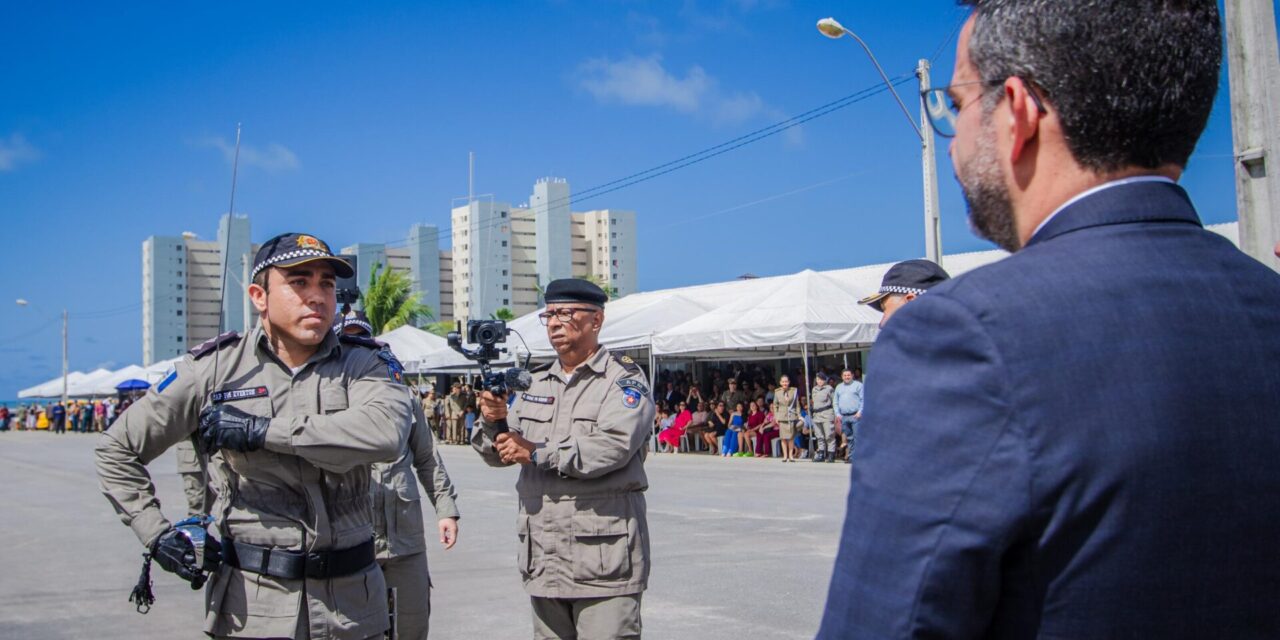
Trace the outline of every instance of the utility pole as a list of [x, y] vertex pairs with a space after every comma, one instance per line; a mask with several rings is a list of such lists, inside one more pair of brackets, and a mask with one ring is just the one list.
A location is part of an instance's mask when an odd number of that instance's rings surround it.
[[939, 195], [937, 183], [935, 138], [924, 101], [923, 92], [930, 88], [930, 63], [928, 59], [920, 59], [916, 73], [918, 78], [920, 91], [919, 96], [921, 111], [920, 131], [922, 139], [922, 148], [925, 238], [926, 259], [941, 265], [942, 256], [940, 232], [940, 216]]
[[63, 375], [62, 394], [62, 404], [66, 408], [68, 399], [68, 312], [64, 309], [62, 313], [62, 371]]
[[1227, 36], [1227, 53], [1233, 134], [1240, 247], [1245, 253], [1280, 272], [1280, 261], [1273, 252], [1280, 239], [1280, 60], [1278, 56], [1276, 23], [1272, 0], [1225, 0]]

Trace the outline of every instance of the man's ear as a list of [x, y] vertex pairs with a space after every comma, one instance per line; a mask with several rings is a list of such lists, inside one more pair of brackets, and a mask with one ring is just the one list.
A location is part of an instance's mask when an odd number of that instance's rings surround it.
[[267, 307], [267, 290], [255, 283], [249, 285], [248, 292], [250, 299], [255, 308], [260, 315], [265, 314]]
[[1017, 77], [1008, 77], [1002, 88], [1010, 110], [1008, 124], [1011, 143], [1009, 154], [1010, 164], [1017, 164], [1032, 143], [1037, 140], [1042, 115], [1025, 81]]

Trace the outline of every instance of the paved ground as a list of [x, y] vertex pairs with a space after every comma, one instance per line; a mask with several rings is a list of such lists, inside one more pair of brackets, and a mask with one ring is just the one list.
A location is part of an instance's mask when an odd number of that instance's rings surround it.
[[[685, 454], [650, 456], [647, 466], [651, 484], [648, 497], [654, 567], [643, 610], [646, 637], [665, 639], [811, 638], [817, 630], [842, 519], [849, 467], [842, 464], [782, 463], [772, 460], [729, 459]], [[178, 579], [155, 568], [157, 603], [149, 615], [138, 615], [125, 598], [139, 575], [141, 547], [99, 494], [92, 464], [93, 435], [0, 432], [0, 638], [103, 638], [164, 639], [201, 637], [202, 599]], [[460, 490], [461, 530], [459, 546], [444, 553], [433, 540], [429, 554], [434, 584], [432, 638], [496, 640], [531, 637], [528, 607], [515, 567], [514, 469], [490, 469], [466, 447], [444, 447], [445, 462]], [[171, 453], [151, 465], [161, 500], [170, 516], [180, 515], [181, 489]]]

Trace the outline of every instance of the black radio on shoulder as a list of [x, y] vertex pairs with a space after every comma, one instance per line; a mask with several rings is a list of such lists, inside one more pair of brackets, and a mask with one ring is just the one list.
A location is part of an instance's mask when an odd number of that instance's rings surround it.
[[[507, 350], [497, 346], [506, 342], [509, 332], [505, 322], [500, 320], [470, 320], [467, 324], [467, 342], [478, 345], [474, 350], [463, 347], [460, 322], [457, 331], [450, 332], [447, 336], [449, 346], [467, 358], [478, 363], [481, 370], [481, 384], [484, 389], [496, 395], [505, 395], [511, 391], [525, 391], [531, 386], [532, 380], [530, 373], [524, 368], [514, 367], [498, 372], [492, 371], [491, 362], [500, 358]], [[506, 432], [508, 428], [505, 419], [492, 426], [500, 433]]]

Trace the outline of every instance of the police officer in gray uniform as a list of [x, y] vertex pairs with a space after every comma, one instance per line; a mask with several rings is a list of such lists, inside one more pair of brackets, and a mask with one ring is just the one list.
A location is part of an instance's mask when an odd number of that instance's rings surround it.
[[179, 442], [175, 447], [177, 463], [177, 470], [182, 479], [189, 517], [208, 515], [215, 498], [208, 474], [208, 462], [204, 455], [197, 450], [193, 442], [188, 439]]
[[[546, 308], [540, 315], [558, 360], [532, 370], [532, 387], [516, 396], [509, 411], [505, 399], [484, 391], [480, 399], [481, 417], [471, 435], [471, 444], [492, 467], [519, 464], [518, 566], [533, 607], [534, 638], [574, 638], [585, 640], [641, 637], [641, 595], [647, 585], [650, 557], [644, 493], [648, 486], [643, 464], [655, 412], [643, 370], [629, 357], [610, 353], [598, 343], [607, 296], [597, 285], [576, 278], [551, 281], [545, 292]], [[505, 418], [511, 431], [500, 433], [494, 425]]]
[[312, 235], [289, 233], [268, 240], [257, 253], [248, 294], [262, 321], [243, 338], [232, 331], [197, 347], [101, 436], [95, 455], [103, 493], [162, 568], [198, 583], [191, 540], [164, 518], [145, 465], [195, 432], [211, 458], [218, 495], [212, 511], [222, 547], [222, 562], [207, 582], [205, 632], [216, 637], [293, 638], [367, 638], [381, 635], [389, 626], [385, 581], [375, 558], [370, 497], [370, 464], [395, 460], [402, 452], [413, 419], [412, 402], [397, 361], [370, 339], [337, 336], [331, 331], [337, 274], [350, 278], [353, 270]]
[[[420, 481], [436, 513], [440, 542], [449, 550], [457, 541], [459, 513], [455, 503], [456, 492], [437, 450], [421, 404], [415, 402], [413, 423], [404, 451], [394, 463], [373, 463], [371, 484], [376, 556], [389, 588], [394, 592], [395, 637], [399, 640], [422, 640], [428, 637], [431, 584], [427, 560], [421, 496], [417, 488]], [[372, 328], [362, 311], [351, 311], [335, 329], [346, 335], [371, 337]]]
[[813, 441], [814, 453], [813, 462], [834, 461], [837, 436], [834, 425], [835, 419], [835, 414], [833, 406], [833, 389], [828, 383], [828, 376], [820, 371], [815, 378], [815, 384], [810, 393], [810, 406], [813, 428]]

